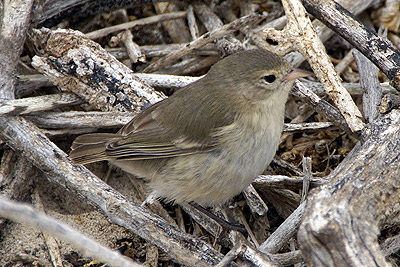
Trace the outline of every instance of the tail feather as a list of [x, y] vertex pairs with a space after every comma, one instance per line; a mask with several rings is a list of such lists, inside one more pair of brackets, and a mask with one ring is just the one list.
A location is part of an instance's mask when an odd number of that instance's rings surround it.
[[104, 160], [107, 160], [108, 158], [105, 152], [106, 148], [106, 144], [114, 139], [122, 136], [118, 134], [111, 134], [103, 133], [101, 134], [97, 133], [95, 134], [88, 134], [77, 137], [73, 143], [71, 147], [72, 151], [70, 153], [70, 157], [75, 164], [83, 165], [86, 164]]

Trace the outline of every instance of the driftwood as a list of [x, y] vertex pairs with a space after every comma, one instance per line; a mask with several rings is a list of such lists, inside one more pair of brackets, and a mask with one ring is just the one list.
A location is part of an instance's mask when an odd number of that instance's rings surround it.
[[[223, 23], [220, 19], [206, 4], [201, 1], [196, 0], [198, 1], [194, 1], [193, 6], [196, 13], [200, 19], [207, 29], [210, 32], [217, 29], [222, 27]], [[220, 38], [216, 40], [216, 45], [219, 52], [222, 57], [229, 55], [242, 49], [242, 43], [234, 37], [230, 36], [225, 36], [227, 37]]]
[[[400, 111], [394, 110], [376, 121], [380, 92], [364, 88], [372, 82], [365, 82], [363, 70], [359, 72], [362, 86], [351, 84], [339, 85], [337, 77], [331, 84], [341, 88], [353, 88], [350, 94], [356, 98], [363, 94], [363, 108], [369, 123], [362, 131], [361, 141], [330, 175], [315, 176], [310, 172], [311, 162], [303, 165], [304, 170], [287, 159], [276, 157], [273, 164], [297, 176], [273, 175], [262, 175], [243, 193], [248, 212], [245, 217], [240, 208], [235, 208], [233, 214], [225, 209], [217, 209], [218, 215], [244, 224], [250, 233], [247, 241], [235, 231], [220, 237], [220, 228], [214, 221], [189, 206], [176, 207], [173, 213], [157, 201], [142, 207], [138, 204], [146, 198], [143, 181], [131, 179], [136, 196], [128, 198], [101, 181], [84, 167], [73, 165], [59, 146], [49, 140], [70, 139], [75, 134], [108, 130], [115, 131], [144, 108], [166, 97], [151, 87], [175, 90], [199, 78], [142, 73], [135, 74], [111, 55], [123, 60], [129, 58], [134, 62], [135, 56], [124, 48], [104, 48], [86, 37], [99, 38], [98, 32], [82, 34], [77, 31], [38, 29], [29, 30], [29, 45], [35, 45], [32, 65], [47, 77], [19, 74], [19, 85], [14, 89], [16, 67], [23, 45], [31, 3], [20, 3], [26, 9], [15, 19], [19, 9], [6, 8], [3, 17], [7, 31], [1, 31], [0, 54], [6, 59], [1, 62], [0, 89], [0, 137], [12, 150], [6, 149], [3, 142], [0, 170], [0, 193], [6, 197], [29, 201], [30, 188], [34, 185], [31, 176], [42, 175], [50, 182], [61, 186], [102, 212], [111, 221], [146, 239], [146, 264], [158, 265], [163, 251], [176, 263], [193, 266], [219, 265], [216, 266], [236, 265], [234, 259], [239, 258], [257, 266], [290, 265], [306, 260], [309, 265], [386, 265], [385, 258], [399, 250], [400, 239], [398, 235], [383, 241], [380, 248], [376, 240], [380, 229], [388, 224], [398, 223], [398, 155], [398, 132], [400, 121]], [[310, 23], [306, 18], [299, 1], [287, 0], [283, 2], [288, 19], [284, 16], [255, 27], [263, 17], [252, 14], [255, 8], [249, 0], [239, 3], [240, 17], [229, 5], [237, 2], [228, 0], [209, 8], [201, 1], [196, 1], [181, 11], [181, 4], [155, 3], [156, 15], [128, 23], [125, 9], [111, 14], [122, 14], [124, 23], [101, 30], [102, 36], [121, 29], [114, 41], [121, 42], [149, 58], [155, 57], [145, 70], [190, 73], [196, 72], [216, 61], [218, 52], [229, 53], [252, 43], [267, 48], [265, 37], [260, 38], [262, 31], [272, 25], [281, 31], [287, 19], [292, 30], [279, 42], [283, 44], [289, 40], [309, 59], [314, 55], [307, 55], [305, 40], [319, 41], [314, 34], [312, 39], [294, 37], [301, 29], [307, 32], [317, 32], [322, 43], [334, 34], [316, 20]], [[292, 133], [323, 134], [332, 131], [358, 132], [364, 125], [361, 116], [349, 95], [333, 104], [325, 100], [326, 92], [321, 83], [305, 81], [298, 83], [293, 95], [309, 104], [307, 110], [291, 119], [291, 123], [285, 124], [285, 138], [294, 138]], [[374, 41], [362, 49], [358, 37], [360, 32], [370, 32], [357, 22], [352, 36], [345, 31], [353, 18], [332, 1], [324, 0], [328, 8], [312, 0], [302, 0], [306, 9], [334, 30], [344, 32], [345, 37], [365, 55], [376, 62], [396, 86], [398, 61], [384, 57], [377, 44], [388, 44], [382, 39], [366, 34]], [[32, 20], [35, 25], [53, 25], [64, 21], [65, 14], [69, 14], [68, 21], [73, 24], [88, 14], [97, 14], [101, 10], [109, 11], [146, 2], [142, 1], [102, 1], [95, 7], [88, 1], [75, 1], [59, 2], [44, 1], [42, 6], [33, 6]], [[175, 19], [169, 23], [162, 22], [171, 39], [183, 44], [135, 45], [126, 27], [157, 22], [161, 19]], [[371, 5], [374, 1], [351, 1], [343, 0], [339, 2], [356, 14]], [[54, 239], [46, 237], [53, 264], [57, 266], [61, 261]], [[271, 235], [269, 227], [275, 224], [269, 220], [270, 213], [275, 211], [284, 220]], [[41, 95], [41, 87], [54, 85], [66, 92]], [[353, 52], [349, 52], [342, 64], [337, 67], [343, 74], [351, 64]], [[297, 67], [305, 59], [298, 53], [292, 53], [287, 59]], [[315, 110], [329, 121], [308, 122]], [[325, 75], [327, 64], [318, 65], [320, 80], [332, 79]], [[374, 78], [375, 88], [383, 84], [383, 93], [394, 90], [386, 83], [380, 83]], [[388, 96], [386, 113], [399, 105]], [[44, 210], [36, 191], [32, 201], [39, 209]], [[305, 18], [300, 24], [293, 24], [297, 14]], [[357, 64], [368, 64], [365, 59], [356, 55]], [[320, 42], [314, 54], [325, 53]], [[219, 252], [221, 247], [232, 249], [225, 255]], [[298, 238], [300, 242], [296, 245], [295, 236], [302, 219]], [[13, 99], [14, 92], [19, 96], [31, 96], [24, 99]], [[197, 223], [189, 222], [184, 213], [189, 214]], [[311, 195], [305, 200], [308, 186], [312, 188]], [[390, 46], [389, 51], [396, 57], [398, 52]], [[40, 102], [45, 101], [46, 105], [34, 105], [32, 101]], [[326, 17], [326, 12], [336, 12], [334, 16]], [[89, 111], [73, 111], [83, 102], [79, 107]], [[183, 17], [187, 18], [189, 26], [184, 24]], [[335, 88], [327, 91], [336, 95]], [[1, 220], [0, 225], [5, 226], [5, 220]], [[92, 108], [103, 112], [92, 112]]]
[[169, 55], [164, 57], [160, 59], [156, 62], [146, 67], [145, 71], [151, 72], [160, 67], [172, 62], [185, 55], [197, 48], [214, 41], [215, 40], [225, 36], [241, 28], [242, 27], [258, 23], [262, 18], [262, 16], [254, 15], [256, 14], [252, 14], [238, 19], [217, 29], [216, 29], [201, 36], [197, 39], [193, 41], [181, 49], [169, 54]]
[[335, 2], [330, 0], [317, 1], [313, 0], [303, 0], [304, 5], [308, 12], [320, 20], [333, 30], [339, 34], [358, 49], [384, 72], [391, 81], [392, 86], [399, 90], [400, 90], [400, 68], [398, 62], [400, 62], [400, 52], [387, 40], [378, 36], [375, 32], [363, 24], [351, 14], [347, 12], [344, 8]]
[[107, 36], [108, 35], [112, 33], [118, 32], [122, 30], [126, 30], [132, 28], [136, 26], [151, 24], [160, 22], [165, 20], [176, 19], [182, 18], [186, 16], [186, 12], [173, 12], [175, 13], [170, 13], [151, 17], [146, 19], [131, 21], [133, 22], [128, 22], [114, 26], [102, 29], [92, 32], [86, 34], [86, 37], [92, 39], [96, 39]]
[[14, 203], [6, 199], [0, 198], [0, 214], [5, 217], [21, 223], [28, 223], [57, 237], [61, 236], [61, 239], [69, 241], [79, 248], [85, 255], [94, 257], [102, 260], [111, 266], [122, 266], [137, 267], [142, 265], [135, 264], [127, 258], [121, 257], [119, 253], [97, 243], [93, 240], [84, 236], [70, 227], [55, 220], [45, 215], [33, 210], [32, 208], [25, 204]]
[[77, 32], [62, 30], [52, 31], [45, 29], [34, 31], [33, 36], [37, 49], [41, 49], [47, 55], [43, 57], [34, 56], [32, 65], [48, 76], [55, 84], [59, 85], [64, 90], [68, 90], [80, 96], [97, 109], [104, 110], [129, 111], [138, 111], [163, 99], [163, 94], [155, 91], [136, 76], [123, 64], [110, 55], [99, 45], [87, 39], [81, 34]]
[[299, 0], [288, 0], [282, 2], [287, 16], [287, 24], [281, 32], [274, 29], [265, 29], [266, 37], [277, 41], [281, 43], [285, 40], [288, 42], [278, 47], [277, 50], [284, 54], [290, 51], [295, 47], [307, 58], [314, 72], [324, 85], [327, 94], [339, 109], [347, 124], [349, 129], [353, 132], [360, 131], [364, 126], [362, 119], [362, 115], [348, 93], [342, 85], [338, 76], [328, 56], [323, 49], [325, 49], [321, 41], [318, 37], [312, 25], [310, 20], [306, 15], [304, 8]]
[[363, 97], [363, 109], [365, 118], [370, 122], [372, 122], [379, 116], [378, 108], [381, 102], [382, 96], [382, 90], [378, 78], [378, 70], [376, 66], [372, 64], [369, 60], [358, 51], [354, 51], [354, 56], [358, 66], [360, 77], [360, 83], [362, 87], [364, 92]]
[[22, 99], [3, 101], [0, 105], [0, 115], [13, 115], [26, 114], [39, 111], [52, 110], [59, 107], [81, 104], [84, 103], [83, 100], [76, 95], [71, 93], [66, 93], [62, 94], [58, 94], [48, 95], [37, 97], [30, 97]]
[[310, 197], [308, 201], [304, 220], [299, 231], [299, 240], [305, 257], [308, 263], [315, 266], [389, 266], [378, 246], [377, 237], [380, 228], [388, 224], [399, 223], [400, 182], [398, 178], [400, 174], [400, 153], [399, 133], [400, 125], [400, 113], [397, 109], [386, 116], [368, 126], [364, 131], [366, 140], [355, 147], [351, 153], [335, 170], [329, 177], [331, 182], [315, 191]]

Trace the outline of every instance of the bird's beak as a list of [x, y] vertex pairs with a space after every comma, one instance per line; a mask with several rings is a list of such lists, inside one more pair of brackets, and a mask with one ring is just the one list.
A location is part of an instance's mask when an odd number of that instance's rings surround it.
[[292, 71], [284, 76], [282, 79], [282, 81], [287, 81], [294, 80], [299, 78], [306, 77], [314, 74], [311, 72], [299, 69], [292, 69]]

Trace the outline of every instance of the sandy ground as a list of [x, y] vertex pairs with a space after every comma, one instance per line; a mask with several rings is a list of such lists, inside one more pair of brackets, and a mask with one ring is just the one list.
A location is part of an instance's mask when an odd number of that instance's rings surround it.
[[[32, 191], [32, 197], [34, 203], [38, 201], [34, 198], [39, 198], [42, 203], [44, 211], [49, 215], [71, 226], [81, 232], [93, 238], [102, 244], [112, 248], [118, 248], [117, 241], [123, 239], [132, 239], [134, 243], [142, 243], [138, 246], [143, 246], [143, 240], [123, 228], [108, 222], [105, 216], [94, 208], [81, 199], [57, 185], [51, 183], [47, 180], [38, 172], [37, 176], [32, 178], [35, 182], [35, 187]], [[50, 259], [49, 252], [42, 232], [31, 227], [18, 223], [7, 221], [3, 226], [0, 233], [0, 266], [52, 266]], [[131, 195], [132, 189], [131, 183], [127, 177], [122, 175], [122, 172], [116, 170], [110, 177], [109, 184], [116, 189], [127, 196]], [[58, 240], [57, 241], [61, 258], [65, 260], [64, 266], [78, 266], [83, 262], [78, 255], [79, 260], [71, 259], [71, 254], [76, 256], [77, 250], [69, 244]], [[104, 166], [99, 169], [107, 169]], [[97, 173], [101, 177], [102, 173]]]

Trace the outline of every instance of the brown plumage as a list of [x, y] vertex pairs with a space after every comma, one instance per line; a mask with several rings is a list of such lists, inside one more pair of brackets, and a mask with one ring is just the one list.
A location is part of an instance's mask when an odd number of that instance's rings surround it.
[[276, 150], [282, 128], [285, 103], [294, 79], [309, 75], [302, 71], [293, 70], [287, 62], [273, 53], [257, 49], [234, 54], [216, 63], [205, 77], [179, 90], [169, 98], [150, 107], [137, 116], [116, 134], [89, 134], [78, 137], [72, 145], [71, 158], [77, 164], [85, 164], [105, 160], [137, 176], [146, 178], [154, 196], [165, 198], [170, 201], [183, 202], [195, 201], [203, 205], [216, 205], [226, 201], [246, 188], [269, 164]]

